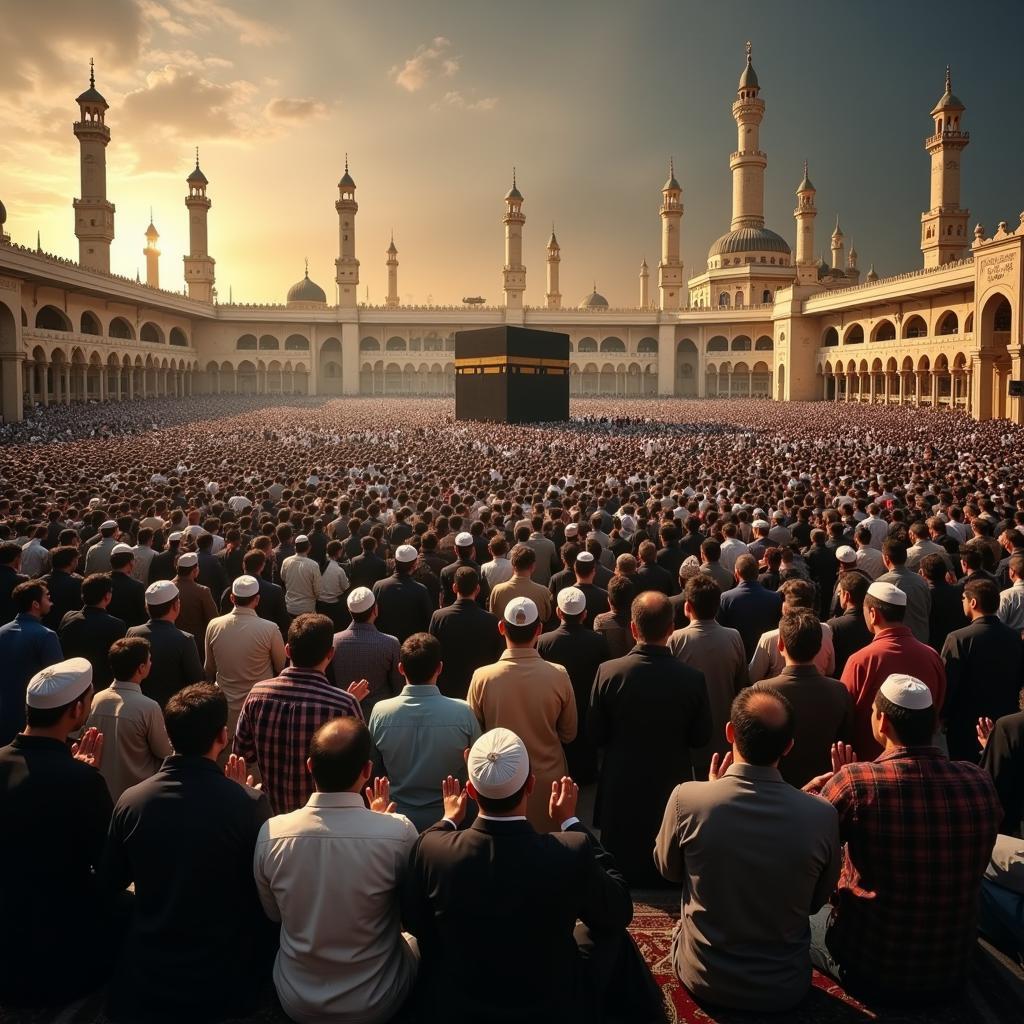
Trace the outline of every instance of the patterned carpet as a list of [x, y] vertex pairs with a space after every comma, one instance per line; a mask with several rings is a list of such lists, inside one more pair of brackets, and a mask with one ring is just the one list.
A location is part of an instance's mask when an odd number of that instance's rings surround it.
[[[667, 1021], [671, 1024], [866, 1024], [1005, 1024], [1024, 1020], [1024, 975], [980, 944], [972, 980], [963, 999], [921, 1012], [895, 1012], [868, 1008], [847, 995], [837, 984], [815, 973], [811, 992], [796, 1009], [782, 1014], [765, 1014], [725, 1011], [698, 1004], [674, 976], [670, 954], [672, 931], [678, 915], [678, 904], [673, 894], [653, 893], [636, 894], [636, 909], [630, 930], [664, 995]], [[102, 993], [63, 1008], [34, 1011], [0, 1009], [0, 1024], [110, 1024], [102, 1010]], [[290, 1024], [269, 987], [258, 1013], [224, 1024]]]

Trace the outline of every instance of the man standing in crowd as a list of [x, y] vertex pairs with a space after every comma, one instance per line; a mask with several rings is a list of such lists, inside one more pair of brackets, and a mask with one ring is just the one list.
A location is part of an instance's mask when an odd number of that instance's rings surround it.
[[674, 786], [693, 777], [692, 749], [703, 747], [711, 738], [711, 713], [703, 674], [674, 658], [668, 646], [673, 630], [673, 609], [667, 597], [659, 592], [644, 592], [633, 601], [631, 629], [637, 646], [625, 657], [602, 664], [595, 679], [587, 723], [590, 739], [603, 750], [594, 820], [601, 830], [602, 842], [614, 856], [631, 887], [663, 885], [650, 856], [666, 801]]
[[489, 611], [500, 620], [508, 603], [517, 598], [526, 598], [533, 602], [537, 607], [542, 623], [550, 622], [553, 613], [551, 597], [548, 589], [534, 582], [532, 577], [536, 561], [536, 554], [533, 549], [523, 544], [518, 544], [512, 549], [511, 556], [513, 576], [510, 580], [497, 586], [490, 594], [489, 603]]
[[99, 532], [99, 540], [86, 551], [85, 570], [86, 576], [95, 573], [109, 573], [112, 567], [110, 557], [114, 547], [118, 542], [119, 530], [115, 520], [106, 520], [101, 524]]
[[228, 778], [216, 763], [227, 743], [227, 702], [222, 691], [207, 683], [188, 686], [172, 696], [164, 710], [167, 731], [174, 751], [153, 776], [125, 791], [114, 810], [99, 877], [107, 893], [119, 893], [134, 883], [135, 897], [131, 921], [107, 996], [107, 1014], [119, 1024], [132, 1024], [152, 1018], [209, 1021], [246, 1015], [254, 1009], [277, 937], [260, 909], [251, 867], [259, 828], [270, 814], [266, 796], [246, 784], [242, 765], [231, 764]]
[[[779, 675], [785, 666], [778, 643], [779, 631], [777, 627], [765, 632], [759, 639], [749, 666], [750, 682], [756, 682]], [[777, 591], [783, 596], [782, 615], [802, 610], [813, 611], [815, 600], [814, 585], [803, 579], [792, 579], [783, 583]], [[821, 643], [815, 658], [815, 665], [822, 676], [831, 676], [835, 669], [835, 658], [831, 632], [824, 624], [821, 628]]]
[[850, 656], [869, 644], [873, 636], [865, 621], [863, 604], [869, 585], [868, 580], [859, 573], [845, 573], [840, 579], [837, 586], [837, 594], [840, 604], [841, 613], [826, 622], [832, 634], [835, 662], [834, 672], [836, 677], [841, 677]]
[[433, 611], [428, 631], [439, 640], [442, 650], [442, 666], [437, 686], [445, 696], [461, 699], [465, 699], [472, 676], [476, 669], [494, 662], [504, 649], [504, 642], [500, 633], [497, 617], [480, 607], [478, 603], [480, 580], [476, 570], [462, 565], [454, 575], [455, 603]]
[[111, 596], [107, 609], [109, 614], [122, 621], [129, 627], [140, 625], [146, 621], [145, 586], [133, 577], [134, 549], [126, 544], [118, 543], [112, 550], [110, 556], [110, 570]]
[[1001, 591], [998, 613], [999, 619], [1005, 624], [1016, 631], [1020, 635], [1024, 635], [1024, 554], [1015, 554], [1009, 558], [1008, 567], [1008, 575], [1012, 586]]
[[79, 557], [77, 548], [69, 545], [55, 548], [51, 552], [52, 570], [43, 579], [47, 586], [50, 595], [51, 609], [43, 619], [44, 625], [55, 631], [59, 629], [62, 619], [67, 613], [81, 609], [83, 605], [81, 590], [83, 579], [77, 572]]
[[915, 1006], [948, 999], [964, 985], [976, 940], [977, 907], [982, 878], [989, 863], [1002, 812], [991, 779], [975, 765], [951, 760], [931, 743], [937, 724], [932, 689], [908, 674], [892, 674], [883, 681], [872, 702], [871, 724], [876, 743], [884, 751], [877, 760], [845, 764], [826, 782], [820, 793], [839, 813], [840, 840], [845, 844], [843, 870], [832, 907], [819, 912], [811, 921], [811, 955], [816, 968], [836, 978], [850, 992], [871, 1000], [912, 1002]]
[[301, 534], [295, 538], [294, 553], [285, 558], [280, 567], [280, 579], [285, 591], [285, 604], [288, 614], [293, 617], [303, 614], [314, 613], [320, 589], [321, 573], [318, 564], [309, 556], [310, 544], [307, 535]]
[[526, 744], [532, 768], [539, 782], [538, 789], [528, 802], [527, 817], [537, 832], [551, 831], [554, 827], [547, 815], [546, 802], [551, 785], [566, 773], [566, 761], [563, 746], [575, 738], [577, 731], [576, 700], [566, 668], [543, 661], [535, 647], [543, 627], [536, 604], [528, 597], [514, 597], [504, 605], [504, 616], [499, 627], [508, 647], [495, 663], [475, 670], [470, 684], [467, 701], [484, 731], [496, 728], [511, 729]]
[[[455, 573], [462, 567], [469, 567], [480, 574], [480, 567], [475, 560], [475, 543], [471, 533], [459, 532], [454, 539], [455, 560], [441, 570], [439, 575], [441, 587], [440, 594], [442, 607], [449, 605], [456, 600], [453, 584]], [[487, 583], [481, 578], [481, 590], [478, 601], [482, 607], [487, 608], [500, 617], [500, 611], [496, 611], [490, 599], [491, 593]], [[514, 556], [513, 558], [513, 568], [515, 571]]]
[[721, 625], [736, 629], [743, 640], [745, 653], [748, 663], [752, 659], [757, 642], [762, 634], [776, 627], [780, 618], [783, 598], [781, 594], [767, 590], [757, 581], [758, 561], [750, 555], [742, 555], [736, 560], [735, 571], [736, 586], [722, 595], [718, 619]]
[[887, 570], [877, 581], [890, 584], [901, 590], [906, 596], [904, 623], [915, 639], [926, 644], [929, 638], [929, 617], [931, 606], [931, 592], [925, 580], [916, 572], [907, 567], [907, 546], [900, 540], [888, 538], [883, 545], [883, 560]]
[[204, 656], [204, 641], [208, 625], [217, 615], [217, 607], [212, 595], [208, 588], [198, 583], [198, 555], [194, 552], [186, 552], [178, 557], [175, 577], [173, 581], [179, 593], [179, 608], [176, 621], [179, 629], [194, 637], [200, 659]]
[[609, 610], [597, 615], [593, 623], [594, 631], [604, 636], [608, 647], [608, 658], [622, 657], [633, 648], [634, 643], [630, 629], [630, 608], [635, 592], [632, 582], [625, 576], [615, 575], [609, 583], [607, 591]]
[[399, 813], [409, 818], [419, 832], [441, 819], [443, 813], [441, 792], [438, 780], [452, 776], [464, 784], [466, 780], [464, 753], [480, 735], [480, 727], [474, 714], [465, 701], [442, 696], [437, 686], [442, 667], [442, 648], [437, 638], [421, 632], [410, 637], [402, 644], [399, 669], [406, 683], [398, 696], [377, 702], [369, 719], [369, 730], [373, 743], [376, 774], [391, 779], [391, 795]]
[[66, 657], [86, 657], [92, 665], [94, 689], [101, 690], [110, 685], [114, 678], [108, 659], [108, 655], [112, 644], [126, 635], [127, 629], [126, 623], [109, 612], [112, 590], [111, 576], [106, 573], [96, 573], [82, 581], [81, 591], [84, 604], [81, 610], [68, 613], [61, 623], [58, 633], [61, 649]]
[[415, 547], [402, 543], [395, 551], [394, 574], [374, 584], [373, 593], [377, 610], [377, 627], [381, 632], [394, 636], [401, 643], [414, 633], [426, 631], [429, 627], [433, 609], [429, 593], [424, 585], [412, 577], [418, 563], [418, 553]]
[[259, 582], [253, 577], [241, 574], [231, 585], [232, 612], [212, 619], [207, 628], [205, 643], [206, 658], [204, 669], [206, 679], [215, 683], [226, 695], [228, 702], [228, 735], [233, 739], [238, 718], [246, 697], [257, 682], [277, 676], [286, 664], [285, 646], [279, 630], [275, 624], [259, 617], [257, 611], [260, 598]]
[[396, 637], [382, 632], [375, 626], [378, 608], [372, 591], [364, 587], [358, 587], [349, 592], [347, 605], [352, 621], [346, 629], [333, 635], [333, 656], [326, 675], [336, 686], [343, 689], [359, 681], [365, 681], [369, 689], [362, 699], [362, 712], [365, 720], [379, 700], [395, 696], [401, 691], [402, 681], [399, 669], [400, 645]]
[[104, 753], [100, 769], [109, 789], [112, 801], [116, 802], [125, 790], [152, 776], [172, 751], [160, 705], [143, 693], [142, 684], [148, 676], [151, 668], [150, 646], [145, 639], [135, 637], [116, 640], [110, 648], [108, 661], [113, 674], [113, 683], [95, 694], [85, 728], [96, 728], [104, 737]]
[[840, 847], [836, 812], [824, 802], [787, 785], [779, 769], [780, 761], [794, 749], [794, 710], [778, 690], [766, 683], [745, 689], [734, 700], [725, 733], [733, 751], [720, 762], [716, 754], [708, 781], [686, 781], [675, 787], [667, 801], [653, 856], [658, 869], [667, 880], [683, 886], [681, 921], [672, 949], [675, 974], [697, 998], [718, 1006], [761, 1012], [786, 1011], [797, 1005], [808, 992], [812, 976], [807, 919], [827, 902], [839, 876]]

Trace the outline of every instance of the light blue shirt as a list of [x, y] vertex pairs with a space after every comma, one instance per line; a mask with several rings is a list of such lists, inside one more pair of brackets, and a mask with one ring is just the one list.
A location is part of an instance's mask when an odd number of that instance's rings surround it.
[[450, 774], [464, 784], [467, 778], [464, 752], [480, 735], [480, 725], [467, 702], [443, 696], [435, 685], [406, 684], [398, 696], [378, 702], [373, 709], [368, 725], [375, 748], [374, 759], [379, 772], [387, 775], [391, 783], [391, 799], [396, 803], [398, 812], [407, 816], [420, 832], [439, 821], [444, 816], [440, 782]]

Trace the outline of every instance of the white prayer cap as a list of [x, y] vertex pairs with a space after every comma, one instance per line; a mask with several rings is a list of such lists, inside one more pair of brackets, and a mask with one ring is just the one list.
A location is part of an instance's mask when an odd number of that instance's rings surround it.
[[195, 537], [202, 535], [206, 533], [205, 529], [197, 524], [192, 524], [186, 528], [185, 533], [190, 536]]
[[94, 497], [89, 500], [89, 508], [95, 508], [101, 504], [101, 499], [98, 497]]
[[579, 528], [577, 523], [570, 523], [566, 525], [564, 533], [566, 538], [577, 537]]
[[295, 544], [296, 546], [310, 542], [308, 536], [304, 534], [300, 534], [295, 537]]
[[31, 678], [26, 693], [26, 702], [29, 707], [37, 709], [55, 709], [71, 703], [87, 691], [92, 682], [93, 671], [90, 661], [81, 657], [73, 657], [42, 669]]
[[525, 597], [518, 597], [512, 599], [506, 606], [504, 610], [504, 618], [507, 623], [517, 626], [526, 626], [534, 624], [539, 618], [538, 610], [534, 601]]
[[117, 529], [117, 523], [112, 520], [106, 520], [101, 524], [100, 529], [101, 531], [106, 530]]
[[190, 568], [196, 566], [198, 563], [198, 554], [195, 552], [186, 552], [178, 557], [177, 562], [177, 568]]
[[179, 596], [179, 591], [175, 584], [168, 580], [163, 580], [152, 583], [148, 586], [145, 592], [145, 601], [147, 605], [162, 605], [170, 602]]
[[[635, 521], [633, 517], [628, 515], [625, 515], [620, 518], [621, 532], [628, 536], [632, 535], [635, 531]], [[568, 537], [568, 532], [566, 534]]]
[[762, 508], [758, 507], [753, 510], [753, 514], [758, 517], [762, 519], [765, 514], [765, 512]]
[[890, 702], [900, 707], [910, 710], [922, 710], [932, 707], [933, 701], [931, 691], [922, 681], [908, 674], [890, 674], [881, 686], [880, 691]]
[[415, 561], [418, 556], [418, 551], [413, 545], [404, 544], [397, 547], [395, 553], [395, 561], [402, 563], [410, 563]]
[[248, 575], [243, 575], [236, 578], [232, 584], [231, 592], [237, 597], [246, 598], [252, 597], [259, 593], [259, 582], [255, 577]]
[[857, 562], [857, 553], [853, 548], [847, 545], [842, 545], [836, 551], [836, 556], [837, 560], [845, 564], [851, 564]]
[[359, 614], [367, 611], [374, 606], [375, 600], [373, 593], [369, 588], [363, 587], [357, 587], [348, 594], [346, 603], [349, 611], [354, 614]]
[[579, 552], [576, 558], [576, 562], [581, 563], [586, 566], [594, 561], [594, 555], [589, 551], [584, 550]]
[[575, 587], [566, 587], [560, 591], [557, 597], [557, 604], [559, 609], [564, 613], [568, 615], [577, 615], [586, 609], [586, 597], [582, 591]]
[[770, 523], [762, 518], [758, 518], [751, 523], [752, 527], [758, 529], [769, 528]]
[[875, 581], [868, 587], [867, 594], [885, 603], [903, 607], [907, 606], [907, 597], [905, 593], [891, 583]]
[[173, 543], [180, 542], [183, 537], [183, 533], [180, 531], [175, 531], [170, 533], [168, 537], [169, 542]]
[[132, 546], [124, 543], [117, 543], [111, 550], [111, 555], [128, 552], [134, 556], [135, 552]]
[[781, 520], [785, 518], [784, 512], [777, 510], [772, 513], [772, 520]]
[[455, 539], [455, 546], [461, 548], [472, 547], [474, 544], [474, 540], [471, 534], [467, 532], [460, 532]]
[[512, 796], [523, 788], [530, 774], [529, 756], [522, 740], [510, 730], [498, 727], [481, 735], [473, 745], [467, 759], [468, 776], [476, 791], [483, 797], [498, 800]]

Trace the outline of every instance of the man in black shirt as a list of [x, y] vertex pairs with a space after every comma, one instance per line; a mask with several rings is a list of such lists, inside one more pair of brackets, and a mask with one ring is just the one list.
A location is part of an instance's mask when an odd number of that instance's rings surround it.
[[84, 657], [91, 663], [93, 672], [92, 680], [95, 689], [105, 688], [113, 682], [113, 674], [108, 661], [108, 656], [111, 645], [126, 635], [127, 625], [123, 620], [109, 613], [108, 609], [112, 594], [112, 583], [110, 573], [93, 573], [82, 582], [81, 591], [84, 606], [81, 610], [66, 612], [57, 633], [65, 657]]

